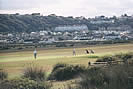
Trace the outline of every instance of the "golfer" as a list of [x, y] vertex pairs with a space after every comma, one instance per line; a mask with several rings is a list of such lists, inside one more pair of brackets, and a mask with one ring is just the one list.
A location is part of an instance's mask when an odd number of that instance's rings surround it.
[[34, 53], [34, 57], [36, 60], [37, 54], [37, 52], [35, 48]]
[[73, 55], [76, 56], [76, 51], [74, 47], [73, 51]]

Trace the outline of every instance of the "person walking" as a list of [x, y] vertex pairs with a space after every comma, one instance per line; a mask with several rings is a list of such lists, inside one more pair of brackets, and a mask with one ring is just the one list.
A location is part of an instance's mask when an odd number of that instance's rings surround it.
[[37, 52], [35, 48], [34, 53], [34, 57], [36, 60], [37, 56]]
[[76, 51], [74, 47], [73, 52], [73, 56], [76, 56]]

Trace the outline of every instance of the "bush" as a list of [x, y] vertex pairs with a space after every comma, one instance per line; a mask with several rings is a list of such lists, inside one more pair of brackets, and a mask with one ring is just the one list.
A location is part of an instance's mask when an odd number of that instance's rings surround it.
[[105, 56], [100, 58], [95, 62], [106, 62], [115, 61], [115, 58], [111, 56]]
[[8, 77], [8, 73], [3, 70], [0, 70], [0, 80], [3, 80], [7, 78]]
[[81, 77], [82, 81], [80, 83], [80, 87], [82, 87], [84, 89], [84, 88], [87, 89], [93, 89], [101, 87], [105, 86], [104, 85], [104, 83], [108, 83], [108, 82], [105, 75], [104, 76], [104, 72], [99, 68], [94, 68], [96, 67], [92, 68], [88, 70], [83, 74], [81, 74]]
[[52, 72], [53, 70], [53, 72], [57, 70], [58, 68], [62, 68], [68, 66], [67, 64], [61, 63], [56, 63], [58, 64], [54, 65]]
[[57, 46], [55, 47], [66, 47], [68, 46], [64, 43], [60, 43], [55, 45]]
[[24, 48], [20, 47], [16, 49], [21, 50]]
[[76, 65], [77, 66], [63, 64], [56, 64], [56, 65], [53, 69], [53, 70], [50, 75], [49, 78], [51, 80], [57, 80], [58, 81], [67, 80], [71, 79], [75, 77], [81, 73], [85, 71], [85, 67], [80, 66]]
[[8, 47], [1, 47], [0, 50], [8, 50], [10, 48]]
[[127, 61], [131, 61], [129, 60], [133, 59], [133, 53], [120, 53], [122, 54], [118, 54], [111, 56], [105, 56], [98, 59], [97, 60], [96, 62], [109, 62], [113, 61], [120, 60], [124, 61], [124, 63], [127, 63]]
[[129, 60], [133, 58], [133, 53], [122, 53], [124, 54], [120, 53], [122, 54], [118, 54], [113, 57], [115, 57], [119, 58], [119, 59], [124, 61], [125, 63]]
[[40, 83], [37, 82], [33, 80], [30, 80], [26, 78], [22, 79], [23, 78], [19, 78], [17, 79], [5, 80], [0, 83], [0, 89], [50, 89], [50, 86], [48, 84], [40, 82]]
[[[118, 66], [114, 66], [105, 68], [101, 68], [97, 67], [99, 68], [96, 67], [88, 69], [83, 73], [81, 75], [81, 80], [78, 84], [77, 82], [78, 85], [78, 88], [75, 89], [131, 89], [133, 88], [132, 82], [133, 84], [133, 67], [132, 65], [128, 66], [122, 65], [116, 65]], [[76, 88], [72, 88], [74, 89]]]
[[32, 80], [39, 81], [44, 81], [46, 79], [46, 75], [45, 71], [41, 68], [34, 66], [29, 66], [31, 67], [27, 67], [24, 71], [24, 76], [22, 77], [28, 78]]
[[87, 57], [89, 58], [99, 58], [99, 56], [93, 55], [89, 56]]

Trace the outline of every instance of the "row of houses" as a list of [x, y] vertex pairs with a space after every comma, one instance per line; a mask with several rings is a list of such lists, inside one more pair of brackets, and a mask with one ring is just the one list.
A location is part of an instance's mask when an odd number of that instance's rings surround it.
[[56, 27], [54, 31], [59, 32], [65, 32], [63, 31], [71, 32], [80, 31], [78, 32], [83, 31], [88, 32], [88, 28], [87, 25], [69, 25], [65, 26], [60, 26]]
[[[73, 25], [71, 26], [60, 26], [56, 27], [53, 31], [47, 31], [45, 30], [36, 32], [26, 33], [22, 32], [24, 33], [12, 33], [4, 34], [0, 34], [0, 43], [28, 43], [26, 44], [31, 43], [52, 43], [56, 41], [71, 40], [82, 40], [101, 41], [111, 40], [120, 39], [124, 39], [128, 40], [129, 39], [133, 39], [132, 30], [128, 30], [130, 29], [131, 29], [131, 28], [127, 26], [121, 28], [124, 30], [120, 30], [119, 31], [120, 27], [115, 27], [117, 28], [111, 27], [106, 28], [108, 29], [103, 28], [99, 28], [99, 30], [88, 30], [88, 27], [85, 25]], [[118, 29], [119, 30], [114, 30], [114, 29]]]

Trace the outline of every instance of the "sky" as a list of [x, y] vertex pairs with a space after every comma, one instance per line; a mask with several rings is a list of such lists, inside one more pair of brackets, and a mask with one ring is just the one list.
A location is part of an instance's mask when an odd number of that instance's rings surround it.
[[129, 15], [133, 15], [133, 0], [0, 0], [0, 13], [3, 14], [11, 14], [18, 13], [23, 14], [40, 13], [43, 15], [55, 14], [59, 16], [72, 16], [77, 17], [81, 16], [88, 17], [93, 17], [102, 15], [109, 16], [119, 16], [126, 13]]

